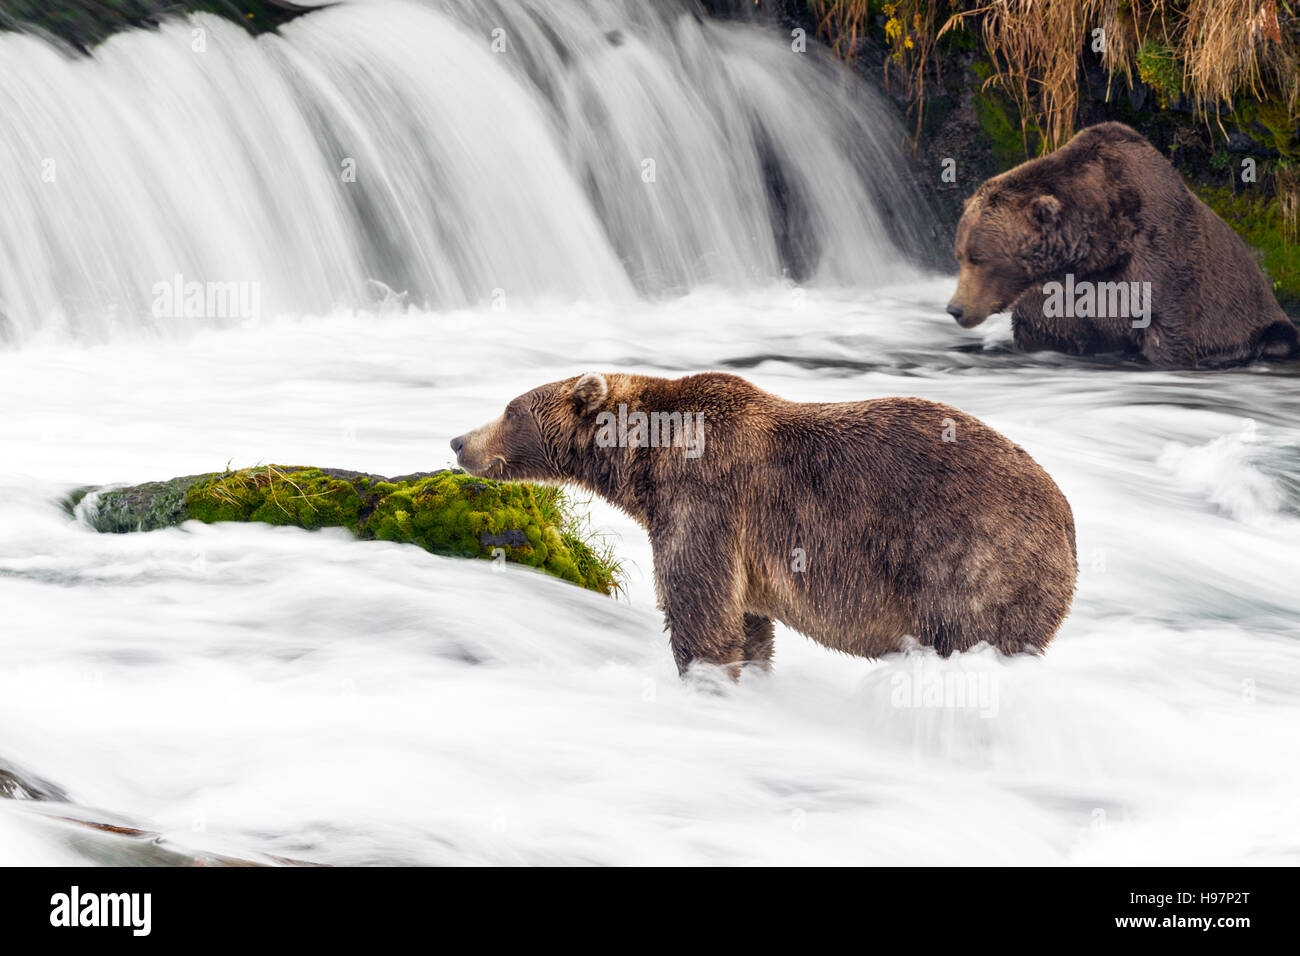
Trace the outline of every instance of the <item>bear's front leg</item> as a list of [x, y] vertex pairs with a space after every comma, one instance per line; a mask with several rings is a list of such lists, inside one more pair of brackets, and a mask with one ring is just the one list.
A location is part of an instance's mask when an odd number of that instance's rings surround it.
[[740, 571], [735, 543], [727, 528], [709, 524], [707, 515], [703, 520], [692, 520], [691, 514], [679, 512], [674, 515], [670, 526], [651, 530], [651, 539], [655, 546], [654, 555], [656, 588], [679, 674], [684, 674], [693, 662], [700, 661], [725, 666], [733, 680], [738, 678], [746, 642], [745, 616], [741, 604]]
[[707, 582], [684, 580], [679, 576], [672, 575], [659, 583], [662, 607], [673, 653], [679, 674], [684, 675], [693, 663], [700, 661], [725, 667], [734, 681], [739, 678], [741, 660], [745, 659], [746, 634], [743, 615], [740, 611], [717, 606], [721, 593]]
[[1013, 342], [1017, 349], [1024, 352], [1052, 351], [1065, 354], [1080, 355], [1093, 354], [1096, 350], [1095, 334], [1085, 320], [1074, 319], [1069, 331], [1049, 326], [1043, 317], [1025, 313], [1018, 307], [1012, 317]]

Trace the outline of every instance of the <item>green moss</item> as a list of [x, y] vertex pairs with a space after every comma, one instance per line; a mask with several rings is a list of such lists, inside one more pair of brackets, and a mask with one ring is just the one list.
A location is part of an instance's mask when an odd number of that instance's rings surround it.
[[1029, 135], [1021, 128], [1017, 110], [1004, 96], [991, 87], [983, 85], [983, 81], [993, 74], [993, 66], [986, 61], [978, 60], [971, 65], [981, 82], [972, 95], [972, 105], [975, 116], [990, 144], [995, 166], [998, 171], [1005, 171], [1025, 161], [1037, 146], [1039, 139], [1033, 130], [1028, 131]]
[[1274, 292], [1283, 308], [1293, 315], [1300, 313], [1300, 245], [1287, 240], [1283, 228], [1282, 216], [1277, 199], [1252, 192], [1235, 192], [1229, 187], [1203, 187], [1194, 187], [1197, 195], [1234, 229], [1250, 245], [1259, 252], [1261, 264], [1272, 282]]
[[481, 479], [460, 472], [444, 471], [391, 480], [377, 476], [332, 470], [271, 465], [100, 491], [91, 522], [100, 531], [125, 532], [173, 526], [189, 518], [205, 522], [252, 521], [312, 529], [345, 527], [361, 538], [412, 544], [434, 553], [484, 559], [504, 558], [608, 595], [619, 588], [619, 569], [608, 548], [592, 548], [590, 535], [561, 489]]
[[1139, 78], [1155, 91], [1159, 105], [1164, 108], [1182, 93], [1182, 83], [1183, 65], [1171, 49], [1165, 45], [1153, 40], [1149, 40], [1138, 49], [1136, 57]]
[[1286, 104], [1274, 100], [1258, 101], [1241, 98], [1234, 106], [1232, 118], [1241, 131], [1276, 149], [1283, 159], [1291, 163], [1300, 162], [1300, 129]]
[[[115, 533], [156, 530], [177, 525], [187, 517], [186, 496], [191, 486], [204, 476], [187, 476], [158, 482], [100, 492], [96, 508], [95, 525], [98, 531]], [[90, 489], [82, 489], [70, 495], [69, 502], [75, 507]]]
[[941, 56], [948, 56], [975, 51], [978, 45], [976, 34], [967, 28], [965, 21], [961, 21], [952, 29], [939, 38], [935, 49]]
[[1222, 173], [1236, 165], [1236, 158], [1226, 148], [1220, 147], [1211, 154], [1209, 162], [1210, 167], [1216, 171]]

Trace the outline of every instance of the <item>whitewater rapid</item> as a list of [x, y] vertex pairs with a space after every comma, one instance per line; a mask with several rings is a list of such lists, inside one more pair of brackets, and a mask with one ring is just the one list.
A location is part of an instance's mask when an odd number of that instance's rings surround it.
[[[1264, 368], [1203, 375], [1011, 353], [1005, 320], [972, 336], [942, 314], [950, 279], [847, 294], [772, 286], [743, 295], [707, 289], [668, 303], [505, 311], [345, 313], [90, 346], [35, 346], [0, 355], [7, 405], [24, 409], [0, 422], [0, 601], [5, 609], [0, 705], [4, 758], [64, 788], [74, 806], [46, 805], [45, 813], [120, 820], [162, 833], [165, 845], [260, 859], [263, 854], [330, 863], [1295, 863], [1292, 827], [1300, 778], [1300, 590], [1296, 586], [1300, 409], [1293, 372]], [[781, 628], [774, 671], [718, 693], [678, 681], [651, 591], [649, 541], [626, 517], [592, 501], [593, 527], [613, 543], [628, 572], [627, 595], [614, 601], [526, 571], [432, 556], [416, 549], [274, 527], [198, 525], [141, 535], [99, 535], [67, 518], [57, 501], [73, 484], [151, 479], [261, 461], [313, 462], [396, 474], [448, 465], [448, 440], [530, 386], [592, 368], [675, 374], [729, 368], [792, 400], [834, 400], [908, 393], [961, 406], [1020, 442], [1060, 483], [1076, 514], [1081, 571], [1075, 609], [1044, 657], [1005, 659], [985, 649], [942, 661], [925, 649], [872, 662], [835, 655]], [[44, 820], [41, 803], [0, 800], [0, 824], [21, 834], [9, 856], [57, 862], [81, 836]], [[981, 694], [963, 707], [911, 693], [935, 675], [963, 675]]]
[[236, 283], [256, 290], [259, 316], [367, 305], [392, 298], [437, 309], [510, 301], [631, 301], [636, 295], [669, 296], [706, 283], [739, 289], [779, 277], [847, 285], [878, 284], [931, 242], [933, 230], [902, 163], [902, 131], [876, 93], [813, 46], [797, 54], [783, 32], [701, 18], [682, 0], [518, 0], [500, 4], [443, 0], [354, 0], [309, 14], [256, 39], [214, 15], [167, 19], [157, 30], [120, 32], [83, 57], [33, 36], [0, 33], [0, 209], [0, 342], [23, 343], [51, 330], [99, 340], [122, 328], [167, 329], [173, 309], [159, 306], [159, 282]]

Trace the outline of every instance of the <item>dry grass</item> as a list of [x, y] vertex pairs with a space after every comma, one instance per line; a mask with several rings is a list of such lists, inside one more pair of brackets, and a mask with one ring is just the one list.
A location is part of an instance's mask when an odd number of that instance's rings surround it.
[[[1112, 83], [1133, 84], [1139, 73], [1139, 50], [1155, 57], [1175, 96], [1185, 95], [1200, 116], [1215, 117], [1241, 96], [1281, 103], [1292, 125], [1300, 125], [1300, 0], [903, 0], [885, 5], [886, 39], [893, 53], [886, 74], [902, 75], [912, 99], [920, 101], [937, 41], [958, 26], [978, 30], [995, 71], [986, 82], [1002, 90], [1016, 104], [1024, 125], [1037, 128], [1047, 150], [1059, 146], [1075, 132], [1081, 70], [1086, 57], [1099, 57]], [[822, 32], [842, 55], [849, 56], [872, 24], [867, 0], [810, 0]], [[1094, 30], [1104, 30], [1104, 49], [1094, 50]]]
[[829, 42], [834, 52], [848, 61], [854, 59], [859, 44], [873, 27], [874, 12], [878, 12], [884, 17], [884, 39], [890, 53], [885, 63], [885, 77], [887, 85], [896, 79], [901, 80], [909, 96], [919, 132], [923, 116], [923, 94], [926, 70], [939, 68], [933, 53], [939, 32], [935, 25], [939, 7], [936, 0], [895, 0], [878, 4], [878, 10], [874, 11], [868, 0], [808, 0], [818, 22], [818, 33]]
[[870, 24], [870, 10], [868, 0], [809, 0], [811, 8], [818, 21], [818, 32], [829, 41], [836, 54], [850, 61], [855, 55], [859, 40], [865, 36]]
[[[1185, 84], [1193, 95], [1206, 102], [1229, 101], [1240, 91], [1259, 98], [1265, 93], [1266, 75], [1278, 64], [1276, 54], [1283, 51], [1276, 0], [1190, 0], [1184, 15], [1177, 48], [1185, 65]], [[1293, 62], [1291, 80], [1295, 79]]]
[[1300, 171], [1293, 167], [1280, 167], [1274, 174], [1274, 189], [1281, 220], [1281, 232], [1286, 241], [1295, 244], [1300, 242]]
[[300, 487], [289, 474], [274, 465], [248, 468], [224, 475], [220, 481], [212, 485], [209, 493], [214, 499], [236, 508], [241, 504], [236, 492], [252, 489], [266, 489], [270, 501], [286, 515], [292, 514], [280, 501], [278, 495], [285, 484], [298, 492], [289, 498], [303, 500], [312, 510], [316, 510], [310, 499], [324, 497], [324, 492], [309, 494]]
[[1095, 20], [1093, 16], [1096, 0], [996, 0], [987, 6], [980, 20], [982, 36], [995, 68], [991, 83], [1002, 88], [1017, 105], [1023, 123], [1034, 122], [1047, 143], [1053, 145], [1063, 142], [1071, 135], [1078, 102], [1078, 68], [1080, 52]]

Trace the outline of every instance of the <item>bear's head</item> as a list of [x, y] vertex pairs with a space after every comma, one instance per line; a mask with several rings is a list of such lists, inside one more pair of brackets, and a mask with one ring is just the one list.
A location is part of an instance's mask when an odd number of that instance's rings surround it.
[[580, 450], [593, 447], [597, 413], [606, 403], [611, 388], [604, 375], [590, 373], [541, 386], [512, 399], [498, 418], [451, 441], [458, 465], [470, 474], [504, 480], [537, 481], [560, 481], [576, 479], [582, 462]]
[[960, 268], [957, 290], [946, 309], [963, 328], [974, 328], [994, 313], [1005, 311], [1025, 292], [1069, 267], [1071, 242], [1061, 199], [1049, 192], [1003, 188], [995, 178], [984, 185], [967, 202], [956, 232], [955, 252]]

